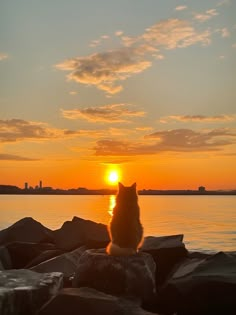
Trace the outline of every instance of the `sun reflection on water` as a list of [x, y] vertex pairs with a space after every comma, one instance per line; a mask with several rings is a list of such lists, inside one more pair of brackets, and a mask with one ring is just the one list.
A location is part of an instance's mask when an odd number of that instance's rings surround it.
[[116, 196], [114, 195], [110, 195], [109, 198], [109, 208], [108, 212], [110, 216], [113, 216], [113, 208], [115, 207], [116, 201]]

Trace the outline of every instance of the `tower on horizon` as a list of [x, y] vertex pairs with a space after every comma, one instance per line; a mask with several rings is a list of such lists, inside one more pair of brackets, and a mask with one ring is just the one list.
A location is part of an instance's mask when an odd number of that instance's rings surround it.
[[39, 185], [39, 189], [42, 189], [42, 181], [40, 179]]

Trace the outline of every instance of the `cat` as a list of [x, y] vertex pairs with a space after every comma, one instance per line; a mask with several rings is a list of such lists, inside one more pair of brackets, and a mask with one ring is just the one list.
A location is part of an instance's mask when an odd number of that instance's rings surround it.
[[138, 251], [138, 249], [141, 245], [143, 237], [143, 228], [140, 221], [140, 211], [138, 203], [138, 198], [136, 190], [136, 183], [129, 187], [125, 187], [123, 184], [119, 183], [119, 188], [118, 193], [116, 197], [116, 204], [113, 210], [113, 214], [112, 218], [108, 227], [108, 231], [110, 236], [111, 242], [107, 245], [106, 251], [109, 255], [118, 256], [124, 256], [136, 254]]

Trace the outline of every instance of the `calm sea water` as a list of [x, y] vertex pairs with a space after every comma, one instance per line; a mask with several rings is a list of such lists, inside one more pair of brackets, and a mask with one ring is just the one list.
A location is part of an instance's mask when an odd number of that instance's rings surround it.
[[[236, 196], [139, 196], [139, 203], [141, 211], [141, 219], [146, 236], [150, 235], [159, 236], [175, 234], [184, 234], [184, 242], [189, 250], [214, 251], [236, 251]], [[64, 221], [70, 220], [75, 216], [106, 224], [110, 221], [111, 211], [115, 203], [115, 196], [89, 196], [41, 195], [0, 195], [0, 230], [9, 226], [23, 217], [30, 216], [50, 229], [55, 229], [60, 228]]]

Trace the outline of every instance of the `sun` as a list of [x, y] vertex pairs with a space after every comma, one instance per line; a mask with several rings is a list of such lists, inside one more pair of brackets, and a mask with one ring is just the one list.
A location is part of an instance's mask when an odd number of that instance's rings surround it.
[[119, 182], [120, 178], [120, 175], [119, 170], [109, 170], [107, 173], [106, 180], [109, 185], [115, 185]]

